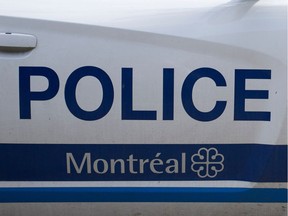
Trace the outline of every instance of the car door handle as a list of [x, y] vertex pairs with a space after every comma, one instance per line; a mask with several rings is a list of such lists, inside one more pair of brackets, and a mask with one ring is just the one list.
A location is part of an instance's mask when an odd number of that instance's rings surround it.
[[33, 35], [28, 34], [14, 33], [7, 32], [5, 33], [0, 33], [0, 51], [5, 52], [24, 52], [29, 51], [33, 49], [37, 46], [37, 38]]

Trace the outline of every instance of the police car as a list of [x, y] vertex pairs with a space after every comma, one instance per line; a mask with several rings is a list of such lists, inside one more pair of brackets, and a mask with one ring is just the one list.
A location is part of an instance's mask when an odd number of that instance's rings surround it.
[[136, 1], [91, 1], [23, 1], [13, 0], [1, 4], [0, 15], [0, 215], [211, 215], [257, 215], [278, 216], [287, 215], [287, 2], [283, 0], [244, 0], [166, 1], [160, 0]]

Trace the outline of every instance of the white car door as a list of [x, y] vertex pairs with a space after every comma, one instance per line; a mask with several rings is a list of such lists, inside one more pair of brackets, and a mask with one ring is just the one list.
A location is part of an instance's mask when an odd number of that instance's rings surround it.
[[135, 16], [107, 25], [88, 22], [77, 23], [73, 20], [52, 20], [39, 18], [35, 15], [27, 15], [23, 18], [1, 15], [0, 20], [0, 205], [0, 215], [197, 215], [286, 215], [287, 195], [287, 60], [285, 15], [282, 11], [264, 4], [235, 3], [206, 9], [193, 9], [195, 14], [182, 10], [151, 15]]

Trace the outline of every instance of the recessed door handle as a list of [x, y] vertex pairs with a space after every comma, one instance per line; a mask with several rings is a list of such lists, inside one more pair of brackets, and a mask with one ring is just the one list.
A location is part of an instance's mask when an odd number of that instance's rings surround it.
[[37, 38], [33, 35], [17, 33], [13, 33], [8, 32], [4, 33], [0, 33], [0, 51], [5, 52], [23, 52], [28, 51], [34, 49], [37, 45]]

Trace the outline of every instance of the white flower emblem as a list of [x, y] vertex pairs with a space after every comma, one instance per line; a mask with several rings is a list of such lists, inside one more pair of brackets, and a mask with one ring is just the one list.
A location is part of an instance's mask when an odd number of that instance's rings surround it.
[[212, 178], [216, 177], [219, 172], [223, 171], [224, 167], [224, 156], [221, 154], [217, 152], [219, 151], [215, 148], [208, 148], [210, 149], [204, 148], [200, 148], [202, 149], [199, 149], [197, 154], [192, 155], [191, 159], [192, 163], [191, 167], [192, 171], [197, 172], [198, 176], [201, 178], [205, 178], [207, 177]]

